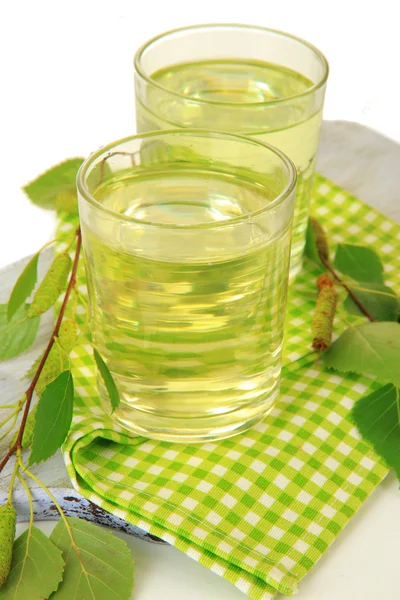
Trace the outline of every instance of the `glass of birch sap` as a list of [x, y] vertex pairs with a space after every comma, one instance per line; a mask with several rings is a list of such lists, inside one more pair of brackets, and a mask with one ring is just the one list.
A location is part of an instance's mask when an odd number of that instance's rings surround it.
[[151, 40], [139, 49], [135, 57], [135, 80], [137, 128], [139, 132], [177, 127], [217, 129], [251, 136], [275, 146], [291, 158], [296, 167], [298, 181], [294, 216], [290, 276], [294, 277], [301, 268], [310, 199], [328, 70], [327, 61], [318, 50], [306, 42], [284, 33], [252, 26], [228, 25], [204, 25], [184, 28], [163, 34]]
[[[278, 394], [296, 176], [294, 165], [279, 151], [257, 140], [227, 133], [199, 130], [179, 129], [148, 133], [117, 141], [91, 155], [79, 171], [77, 182], [80, 214], [89, 296], [93, 342], [114, 377], [121, 399], [120, 407], [114, 412], [115, 419], [132, 432], [161, 440], [190, 442], [227, 437], [245, 430], [261, 419], [271, 409]], [[105, 403], [110, 402], [100, 376], [98, 382], [100, 395]]]

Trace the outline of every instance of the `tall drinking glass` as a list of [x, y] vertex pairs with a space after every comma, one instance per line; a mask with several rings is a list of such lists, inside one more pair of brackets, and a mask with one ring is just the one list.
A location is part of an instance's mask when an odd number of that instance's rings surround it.
[[[111, 144], [90, 156], [79, 171], [77, 183], [94, 344], [113, 374], [122, 402], [114, 414], [117, 421], [132, 431], [152, 438], [188, 442], [226, 437], [249, 428], [270, 410], [278, 393], [296, 175], [292, 162], [277, 150], [253, 139], [229, 134], [181, 129], [134, 136]], [[100, 396], [107, 403], [107, 393], [99, 377]]]
[[297, 169], [298, 182], [293, 227], [290, 275], [294, 276], [301, 269], [310, 199], [328, 70], [328, 64], [321, 52], [306, 42], [285, 33], [252, 26], [228, 25], [206, 25], [183, 28], [163, 34], [151, 40], [139, 49], [135, 57], [135, 80], [137, 128], [139, 132], [175, 127], [210, 128], [252, 136], [275, 146], [291, 158]]

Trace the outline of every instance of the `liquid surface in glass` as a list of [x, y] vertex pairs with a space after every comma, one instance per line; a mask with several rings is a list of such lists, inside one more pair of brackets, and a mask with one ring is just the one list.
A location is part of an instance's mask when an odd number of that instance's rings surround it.
[[[305, 93], [313, 86], [313, 82], [296, 71], [275, 64], [259, 61], [245, 61], [237, 59], [229, 59], [176, 64], [151, 74], [152, 80], [169, 90], [187, 96], [187, 100], [163, 93], [160, 89], [149, 87], [144, 100], [137, 94], [137, 126], [139, 132], [176, 127], [200, 127], [217, 129], [249, 135], [277, 147], [293, 160], [298, 175], [291, 256], [291, 277], [301, 269], [308, 215], [309, 203], [315, 165], [322, 111], [315, 108], [312, 94], [299, 101], [294, 100], [274, 105], [274, 101], [293, 98]], [[203, 104], [189, 101], [190, 99], [208, 101]], [[253, 103], [253, 107], [246, 107], [246, 103]], [[226, 103], [222, 111], [221, 103]]]
[[[125, 173], [104, 183], [93, 195], [104, 206], [121, 215], [136, 219], [136, 224], [102, 216], [83, 226], [85, 254], [90, 295], [94, 343], [110, 368], [121, 394], [122, 405], [114, 414], [121, 423], [138, 432], [150, 431], [156, 422], [163, 439], [184, 440], [183, 430], [191, 440], [231, 434], [243, 423], [258, 420], [273, 404], [277, 393], [281, 361], [281, 348], [289, 257], [290, 233], [287, 229], [277, 236], [276, 222], [266, 223], [263, 231], [250, 222], [240, 227], [225, 227], [216, 235], [213, 225], [243, 217], [269, 202], [264, 188], [230, 175], [198, 171], [185, 172], [170, 167], [146, 176], [135, 176]], [[150, 234], [146, 227], [148, 223], [177, 226], [175, 230], [159, 228]], [[100, 393], [107, 402], [107, 394], [99, 380]], [[205, 226], [194, 233], [191, 226]]]

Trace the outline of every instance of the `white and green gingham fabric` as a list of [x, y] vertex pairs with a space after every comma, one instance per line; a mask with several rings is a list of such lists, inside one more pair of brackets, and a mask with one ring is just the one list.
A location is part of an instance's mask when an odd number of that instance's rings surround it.
[[[189, 556], [230, 581], [253, 600], [270, 599], [279, 591], [292, 596], [301, 581], [388, 472], [385, 465], [359, 436], [349, 417], [349, 410], [361, 396], [375, 389], [377, 384], [367, 376], [344, 376], [324, 370], [311, 350], [311, 318], [316, 296], [315, 281], [317, 272], [307, 263], [302, 273], [291, 287], [287, 313], [286, 340], [280, 398], [273, 410], [264, 421], [249, 431], [227, 440], [199, 445], [182, 445], [128, 436], [100, 407], [96, 386], [94, 363], [90, 343], [84, 343], [74, 350], [71, 361], [77, 390], [72, 430], [64, 446], [64, 456], [71, 482], [81, 494], [110, 512], [174, 545]], [[317, 175], [314, 188], [313, 212], [328, 229], [332, 241], [372, 245], [384, 260], [387, 284], [395, 287], [400, 285], [400, 227], [329, 181]], [[59, 233], [68, 237], [77, 222], [60, 213]], [[84, 270], [80, 264], [79, 290], [86, 294]], [[339, 311], [335, 324], [336, 335], [344, 326]], [[78, 308], [82, 319], [85, 308]]]

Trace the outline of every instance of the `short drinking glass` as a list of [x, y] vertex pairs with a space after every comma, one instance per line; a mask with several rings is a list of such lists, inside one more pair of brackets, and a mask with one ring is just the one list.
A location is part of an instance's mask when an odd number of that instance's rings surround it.
[[297, 170], [298, 183], [294, 217], [290, 275], [294, 276], [301, 269], [310, 199], [328, 70], [327, 61], [318, 50], [306, 42], [284, 33], [252, 26], [228, 25], [204, 25], [184, 28], [163, 34], [147, 42], [135, 55], [136, 116], [138, 132], [179, 127], [216, 129], [253, 136], [278, 148], [293, 160]]
[[[81, 168], [77, 180], [79, 207], [89, 294], [93, 343], [109, 367], [120, 393], [121, 403], [114, 415], [118, 422], [133, 432], [163, 440], [189, 442], [227, 437], [250, 427], [270, 410], [278, 393], [296, 175], [292, 162], [277, 150], [257, 140], [227, 133], [180, 129], [138, 135], [111, 144], [91, 155]], [[98, 382], [101, 399], [108, 403], [107, 392], [99, 376]]]

